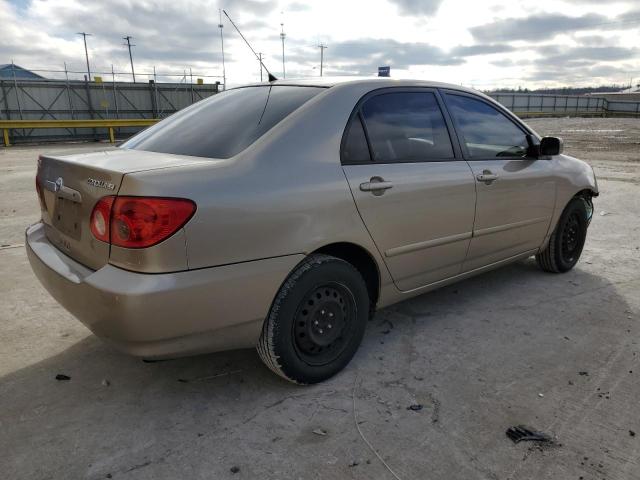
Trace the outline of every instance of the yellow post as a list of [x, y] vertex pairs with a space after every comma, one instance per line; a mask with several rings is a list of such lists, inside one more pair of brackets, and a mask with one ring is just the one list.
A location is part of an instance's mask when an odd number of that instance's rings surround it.
[[7, 128], [3, 129], [3, 134], [5, 148], [10, 146], [9, 135], [9, 129], [5, 129]]
[[110, 141], [111, 143], [115, 143], [115, 141], [113, 127], [109, 127], [108, 129], [109, 131], [109, 135]]

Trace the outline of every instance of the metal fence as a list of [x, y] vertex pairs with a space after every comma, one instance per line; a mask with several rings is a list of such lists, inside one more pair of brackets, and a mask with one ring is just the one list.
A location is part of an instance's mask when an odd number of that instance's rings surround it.
[[[83, 81], [15, 80], [0, 80], [0, 119], [7, 120], [87, 120], [163, 118], [191, 104], [218, 92], [219, 84], [174, 83], [87, 82]], [[78, 130], [68, 129], [24, 129], [11, 131], [11, 143], [20, 143], [59, 139], [99, 139], [108, 138], [106, 129]], [[140, 129], [135, 127], [122, 127], [117, 130], [117, 136], [128, 136]]]
[[[219, 84], [202, 84], [189, 82], [185, 74], [181, 83], [158, 83], [151, 80], [147, 83], [82, 81], [74, 80], [0, 80], [0, 120], [101, 120], [124, 119], [161, 119], [197, 101], [217, 93], [220, 88]], [[524, 93], [493, 93], [492, 97], [521, 117], [570, 115], [575, 116], [631, 116], [640, 117], [640, 102], [611, 100], [597, 96], [547, 95]], [[9, 143], [21, 143], [63, 139], [107, 139], [109, 134], [107, 128], [79, 129], [70, 127], [42, 129], [35, 128], [11, 129]], [[118, 138], [128, 137], [143, 127], [116, 127], [115, 134]]]
[[602, 97], [596, 96], [556, 95], [522, 93], [494, 93], [489, 95], [510, 110], [520, 116], [557, 116], [561, 115], [582, 116], [640, 116], [640, 102], [632, 101], [612, 101]]

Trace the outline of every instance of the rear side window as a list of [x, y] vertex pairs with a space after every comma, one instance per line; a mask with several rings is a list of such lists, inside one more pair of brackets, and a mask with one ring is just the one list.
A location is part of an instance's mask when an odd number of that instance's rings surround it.
[[228, 158], [242, 151], [291, 113], [324, 89], [316, 87], [278, 86], [258, 86], [241, 88], [225, 91], [174, 114], [166, 120], [138, 134], [122, 145], [123, 148], [156, 152], [214, 158]]
[[356, 115], [352, 120], [347, 132], [342, 153], [342, 162], [345, 164], [371, 163], [371, 159], [365, 134], [361, 120], [360, 115]]
[[464, 96], [447, 94], [446, 99], [449, 110], [456, 121], [459, 132], [462, 136], [470, 157], [487, 159], [494, 158], [514, 157], [518, 158], [527, 156], [529, 145], [525, 133], [503, 114], [493, 107], [482, 101]]
[[400, 92], [380, 94], [367, 100], [361, 108], [370, 141], [375, 163], [414, 162], [453, 159], [454, 157], [452, 145], [444, 119], [434, 94], [429, 92]]

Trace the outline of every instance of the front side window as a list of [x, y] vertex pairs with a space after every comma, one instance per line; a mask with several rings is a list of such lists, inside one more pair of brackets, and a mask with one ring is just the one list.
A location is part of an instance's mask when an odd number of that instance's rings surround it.
[[503, 114], [485, 102], [461, 95], [446, 94], [447, 105], [457, 124], [457, 128], [462, 136], [470, 157], [486, 159], [496, 158], [513, 157], [519, 158], [527, 156], [529, 145], [525, 133]]
[[228, 158], [242, 151], [291, 113], [325, 89], [317, 87], [279, 86], [276, 85], [238, 88], [222, 92], [182, 110], [165, 120], [133, 137], [122, 145], [123, 148], [173, 154], [212, 158]]
[[454, 157], [452, 145], [444, 119], [434, 94], [430, 92], [400, 92], [380, 94], [365, 101], [362, 107], [362, 113], [371, 145], [374, 163], [414, 162], [453, 159]]

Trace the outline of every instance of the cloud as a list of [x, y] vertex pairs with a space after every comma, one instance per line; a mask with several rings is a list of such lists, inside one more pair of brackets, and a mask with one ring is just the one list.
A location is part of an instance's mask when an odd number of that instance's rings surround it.
[[286, 7], [286, 11], [291, 12], [302, 12], [310, 10], [311, 7], [307, 4], [306, 4], [299, 2], [293, 2]]
[[[413, 65], [438, 65], [442, 66], [459, 65], [465, 61], [461, 58], [447, 53], [438, 47], [423, 42], [401, 42], [391, 39], [367, 39], [362, 39], [331, 43], [325, 53], [325, 60], [330, 67], [344, 73], [364, 74], [376, 71], [378, 66], [385, 65], [390, 65], [395, 69], [405, 69]], [[315, 56], [307, 49], [300, 49], [297, 53], [288, 56], [291, 60], [302, 63], [315, 63]]]
[[561, 33], [571, 33], [577, 30], [593, 29], [602, 24], [609, 23], [612, 21], [603, 15], [592, 13], [576, 17], [555, 13], [546, 13], [520, 18], [505, 18], [483, 25], [470, 28], [470, 32], [476, 40], [489, 43], [498, 42], [508, 42], [518, 40], [529, 40], [540, 41], [549, 39]]
[[397, 5], [401, 14], [416, 16], [416, 15], [429, 16], [435, 14], [443, 1], [444, 0], [391, 0], [391, 3]]
[[640, 53], [640, 49], [636, 48], [619, 47], [613, 46], [594, 47], [590, 46], [569, 48], [565, 48], [553, 46], [542, 47], [538, 50], [541, 54], [545, 63], [561, 64], [579, 61], [593, 64], [593, 61], [601, 61], [606, 62], [626, 60], [632, 59]]
[[454, 47], [450, 52], [451, 55], [458, 57], [465, 57], [510, 52], [511, 52], [517, 49], [515, 47], [507, 44], [478, 44], [476, 45]]

